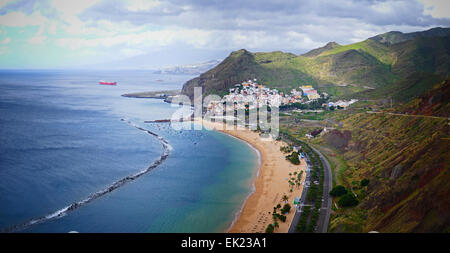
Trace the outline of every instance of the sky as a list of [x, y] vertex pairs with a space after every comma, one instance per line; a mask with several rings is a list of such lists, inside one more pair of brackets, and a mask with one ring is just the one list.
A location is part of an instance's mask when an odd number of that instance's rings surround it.
[[450, 26], [450, 0], [394, 0], [390, 1], [352, 0], [256, 0], [252, 1], [232, 0], [75, 0], [0, 0], [0, 68], [4, 69], [117, 68], [140, 69], [156, 69], [160, 67], [201, 62], [216, 59], [223, 59], [232, 51], [244, 48], [250, 51], [282, 51], [300, 54], [334, 41], [340, 44], [348, 44], [364, 40], [372, 36], [390, 31], [410, 32]]

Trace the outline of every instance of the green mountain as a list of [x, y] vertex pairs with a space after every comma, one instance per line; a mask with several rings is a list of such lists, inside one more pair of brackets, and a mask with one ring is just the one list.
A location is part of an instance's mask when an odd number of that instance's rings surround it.
[[338, 47], [340, 47], [342, 46], [335, 42], [330, 42], [325, 45], [325, 46], [315, 49], [312, 50], [302, 55], [308, 57], [312, 57], [320, 55], [322, 52], [331, 50]]
[[364, 100], [377, 99], [392, 99], [393, 102], [398, 103], [405, 103], [430, 89], [437, 83], [442, 80], [443, 80], [444, 76], [440, 75], [426, 73], [420, 72], [416, 72], [398, 81], [393, 85], [389, 87], [377, 89], [372, 89], [343, 96], [343, 98], [349, 99], [352, 98], [356, 98]]
[[[372, 90], [374, 94], [395, 89], [414, 74], [435, 75], [441, 80], [445, 79], [448, 75], [450, 68], [449, 54], [450, 50], [450, 28], [435, 28], [427, 31], [405, 34], [397, 32], [392, 32], [376, 36], [358, 43], [343, 45], [331, 42], [324, 46], [302, 55], [298, 55], [278, 51], [265, 53], [252, 53], [244, 49], [233, 52], [217, 66], [184, 84], [182, 92], [193, 98], [193, 87], [203, 87], [203, 95], [214, 94], [223, 95], [234, 85], [250, 78], [258, 78], [261, 83], [269, 87], [281, 90], [289, 90], [305, 84], [310, 84], [321, 91], [337, 96], [342, 96], [356, 93], [360, 94]], [[414, 97], [421, 93], [413, 93]], [[421, 88], [416, 91], [422, 92]], [[371, 92], [366, 95], [371, 96]]]
[[333, 167], [333, 180], [347, 188], [359, 202], [355, 207], [333, 207], [329, 228], [329, 232], [368, 232], [374, 230], [382, 232], [450, 232], [450, 202], [449, 143], [450, 59], [450, 28], [435, 28], [424, 32], [409, 33], [391, 32], [379, 35], [360, 42], [347, 45], [331, 43], [302, 55], [280, 52], [252, 53], [243, 49], [232, 53], [216, 67], [187, 82], [183, 87], [183, 93], [192, 97], [193, 87], [202, 86], [204, 94], [223, 94], [235, 84], [250, 78], [258, 78], [263, 85], [282, 90], [296, 88], [301, 85], [310, 84], [321, 91], [340, 97], [367, 100], [391, 99], [396, 103], [385, 111], [373, 111], [366, 108], [376, 105], [378, 101], [361, 101], [347, 110], [326, 111], [323, 115], [329, 120], [309, 122], [298, 121], [295, 115], [285, 116], [279, 126], [298, 139], [304, 137], [304, 127], [319, 128], [332, 123], [335, 128], [310, 141], [328, 157]]
[[411, 40], [418, 37], [429, 37], [446, 36], [449, 32], [449, 28], [445, 28], [438, 27], [430, 29], [429, 30], [420, 32], [404, 33], [397, 31], [393, 31], [378, 35], [370, 38], [372, 40], [389, 45], [390, 45], [406, 41]]

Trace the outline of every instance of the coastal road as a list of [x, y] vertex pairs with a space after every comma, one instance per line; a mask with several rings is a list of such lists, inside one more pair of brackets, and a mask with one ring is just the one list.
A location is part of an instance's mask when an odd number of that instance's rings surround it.
[[411, 114], [393, 113], [389, 112], [375, 111], [366, 111], [366, 113], [373, 114], [386, 114], [398, 116], [415, 117], [429, 118], [438, 119], [445, 119], [450, 120], [450, 118], [446, 117], [432, 116], [416, 114]]
[[318, 150], [311, 146], [310, 146], [319, 156], [324, 166], [324, 172], [323, 197], [322, 195], [323, 200], [318, 222], [318, 227], [316, 232], [321, 233], [327, 233], [329, 223], [331, 208], [332, 201], [329, 194], [330, 191], [332, 186], [332, 177], [331, 168], [327, 160]]
[[[323, 198], [322, 206], [320, 210], [318, 225], [316, 232], [321, 233], [327, 233], [329, 223], [331, 208], [332, 201], [330, 197], [329, 193], [332, 187], [332, 177], [331, 168], [326, 158], [316, 149], [310, 145], [311, 149], [318, 154], [324, 166], [324, 175], [323, 194], [322, 198]], [[287, 233], [296, 233], [295, 228], [299, 221], [303, 210], [303, 205], [299, 210], [297, 210], [293, 220]], [[303, 186], [304, 188], [301, 198], [301, 203], [305, 203], [306, 199], [306, 195], [308, 187]], [[307, 173], [305, 183], [310, 180], [309, 173]], [[293, 143], [287, 139], [282, 136], [282, 139], [288, 143]], [[307, 160], [308, 168], [310, 168], [309, 159], [308, 157]]]
[[300, 202], [301, 203], [299, 208], [296, 212], [289, 228], [288, 233], [296, 233], [296, 226], [300, 220], [301, 215], [303, 210], [303, 206], [305, 202], [306, 204], [306, 197], [308, 190], [309, 186], [307, 186], [307, 182], [310, 182], [310, 171], [309, 173], [310, 166], [308, 162], [307, 165], [308, 170], [305, 174], [305, 180], [303, 184], [303, 189], [301, 197]]

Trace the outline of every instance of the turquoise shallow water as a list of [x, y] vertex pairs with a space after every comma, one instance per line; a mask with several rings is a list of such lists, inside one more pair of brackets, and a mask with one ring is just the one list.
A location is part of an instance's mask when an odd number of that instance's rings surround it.
[[[66, 232], [74, 230], [81, 232], [222, 232], [228, 228], [245, 200], [252, 190], [252, 179], [256, 174], [257, 154], [245, 143], [220, 133], [211, 131], [175, 131], [166, 124], [145, 124], [144, 120], [167, 118], [177, 109], [159, 100], [123, 98], [121, 94], [131, 92], [179, 88], [190, 76], [178, 76], [156, 75], [143, 71], [100, 72], [86, 71], [0, 71], [0, 86], [3, 91], [0, 95], [0, 229], [6, 229], [31, 219], [44, 216], [82, 199], [120, 179], [144, 169], [160, 157], [163, 150], [159, 141], [148, 133], [141, 131], [121, 120], [125, 119], [157, 134], [167, 140], [173, 149], [167, 159], [152, 171], [95, 200], [60, 217], [35, 225], [25, 227], [21, 232]], [[118, 81], [119, 85], [114, 87], [96, 85], [99, 79]]]

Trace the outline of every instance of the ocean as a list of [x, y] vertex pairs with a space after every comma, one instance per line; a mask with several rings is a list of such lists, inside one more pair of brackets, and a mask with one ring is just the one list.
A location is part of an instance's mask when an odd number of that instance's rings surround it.
[[[70, 232], [225, 232], [230, 226], [246, 199], [252, 191], [252, 183], [257, 173], [258, 159], [256, 152], [244, 142], [215, 131], [173, 130], [168, 123], [144, 123], [144, 120], [167, 119], [179, 108], [157, 99], [143, 99], [120, 97], [125, 93], [147, 91], [180, 89], [192, 76], [154, 74], [148, 71], [30, 70], [1, 70], [0, 78], [0, 232]], [[99, 79], [117, 81], [117, 86], [98, 85]], [[149, 171], [133, 177], [153, 165]], [[168, 156], [161, 159], [166, 151]]]

